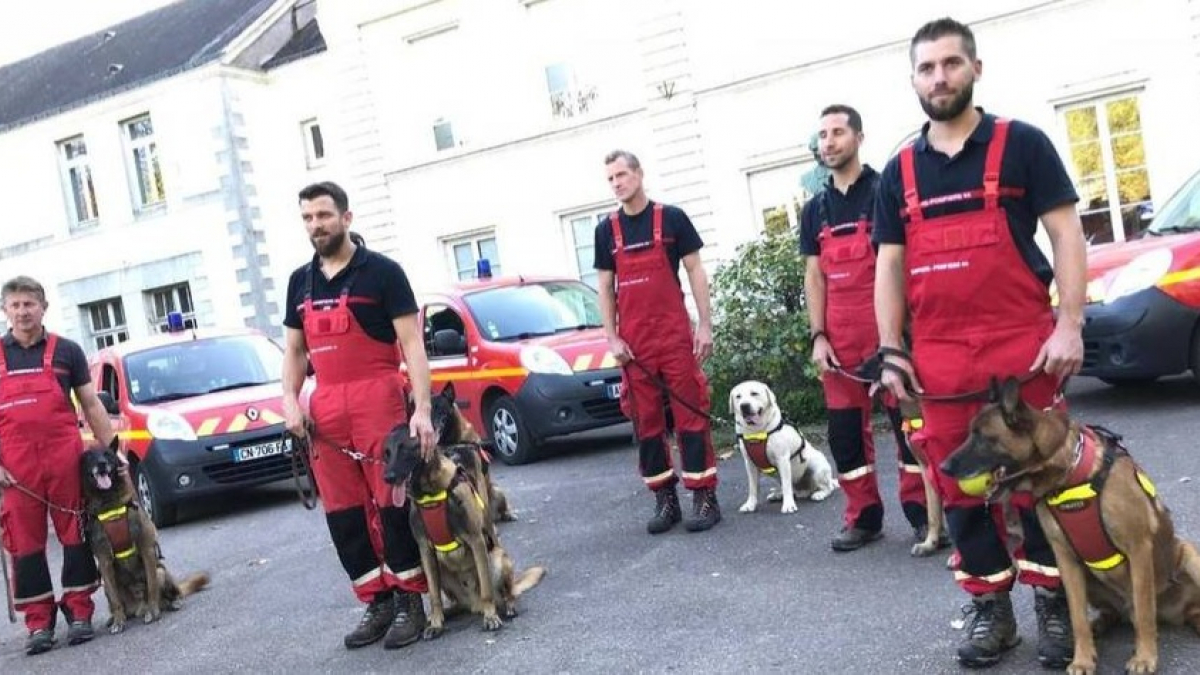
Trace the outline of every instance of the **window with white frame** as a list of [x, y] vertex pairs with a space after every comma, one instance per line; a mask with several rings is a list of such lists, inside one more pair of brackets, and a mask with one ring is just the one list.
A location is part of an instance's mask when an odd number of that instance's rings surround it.
[[570, 118], [585, 114], [592, 108], [598, 95], [596, 87], [588, 83], [580, 76], [576, 67], [567, 63], [557, 63], [545, 67], [545, 72], [552, 114], [556, 118]]
[[609, 208], [576, 213], [564, 216], [562, 221], [572, 247], [580, 280], [594, 288], [598, 288], [598, 272], [593, 268], [595, 252], [595, 227], [615, 209]]
[[476, 278], [478, 261], [484, 259], [489, 261], [490, 269], [493, 276], [501, 276], [501, 267], [496, 239], [494, 233], [489, 232], [471, 237], [452, 240], [445, 242], [454, 268], [455, 277], [458, 281]]
[[1070, 149], [1070, 161], [1080, 198], [1079, 209], [1085, 235], [1090, 243], [1104, 243], [1131, 239], [1148, 225], [1153, 212], [1153, 205], [1142, 128], [1138, 93], [1124, 93], [1060, 108], [1059, 112]]
[[432, 127], [435, 146], [438, 152], [456, 147], [456, 142], [451, 121], [439, 117]]
[[128, 152], [130, 181], [137, 211], [144, 210], [164, 203], [166, 198], [161, 162], [153, 125], [149, 113], [122, 123]]
[[63, 186], [68, 204], [70, 219], [70, 227], [72, 231], [85, 228], [96, 223], [98, 216], [98, 205], [84, 136], [80, 135], [60, 141], [57, 145], [62, 175]]
[[814, 161], [798, 161], [779, 166], [748, 172], [747, 177], [751, 204], [758, 227], [761, 231], [775, 232], [787, 229], [798, 231], [803, 204], [811, 197], [801, 185], [801, 176], [816, 166]]
[[103, 349], [129, 339], [123, 305], [121, 298], [111, 298], [102, 301], [86, 304], [80, 306], [94, 344], [97, 349]]
[[145, 291], [148, 318], [152, 326], [160, 332], [168, 332], [167, 318], [170, 313], [177, 312], [181, 314], [185, 328], [197, 328], [194, 305], [188, 282], [162, 287]]
[[315, 118], [300, 123], [305, 147], [307, 166], [311, 168], [321, 165], [325, 158], [325, 146], [320, 124]]

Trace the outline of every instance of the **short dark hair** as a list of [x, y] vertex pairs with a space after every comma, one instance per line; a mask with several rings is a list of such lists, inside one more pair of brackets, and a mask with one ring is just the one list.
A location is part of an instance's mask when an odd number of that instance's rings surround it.
[[349, 199], [345, 191], [337, 184], [329, 181], [325, 181], [308, 185], [301, 190], [298, 195], [300, 201], [310, 201], [326, 195], [331, 198], [340, 213], [346, 213], [349, 209]]
[[851, 129], [858, 133], [862, 133], [863, 127], [861, 115], [853, 107], [842, 104], [833, 104], [824, 108], [821, 112], [820, 117], [822, 117], [833, 114], [845, 114], [848, 119], [848, 123]]
[[606, 166], [622, 158], [631, 170], [636, 170], [640, 168], [640, 162], [636, 155], [629, 151], [618, 149], [606, 154], [604, 162]]
[[919, 28], [910, 42], [910, 62], [915, 62], [915, 46], [922, 42], [931, 42], [947, 36], [956, 36], [960, 37], [964, 49], [967, 55], [972, 61], [976, 60], [976, 44], [974, 34], [968, 26], [948, 17], [944, 17], [929, 22]]
[[28, 293], [37, 297], [43, 305], [47, 304], [44, 287], [41, 283], [29, 276], [22, 275], [13, 278], [5, 282], [0, 293], [0, 302], [6, 302], [9, 295], [16, 293]]

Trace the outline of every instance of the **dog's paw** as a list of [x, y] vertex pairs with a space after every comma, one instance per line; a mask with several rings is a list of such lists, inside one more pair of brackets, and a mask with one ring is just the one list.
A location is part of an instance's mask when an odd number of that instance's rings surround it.
[[503, 619], [511, 619], [516, 618], [519, 614], [514, 603], [506, 605], [498, 610]]
[[774, 502], [778, 502], [783, 500], [783, 494], [781, 490], [776, 488], [769, 491], [767, 497], [767, 501], [772, 503]]
[[831, 490], [822, 490], [815, 492], [809, 497], [812, 501], [816, 501], [818, 502], [823, 501], [831, 495], [833, 491]]
[[783, 505], [781, 508], [781, 513], [793, 513], [797, 511], [798, 507], [794, 501], [788, 500]]
[[436, 626], [432, 625], [428, 625], [423, 632], [423, 640], [432, 640], [441, 636], [444, 631], [444, 627], [440, 625]]
[[148, 624], [152, 623], [158, 620], [162, 612], [154, 607], [145, 611], [142, 617], [143, 623]]
[[757, 502], [753, 500], [748, 500], [739, 507], [739, 511], [743, 513], [750, 513], [755, 511], [757, 507]]
[[1094, 675], [1096, 671], [1095, 659], [1081, 659], [1077, 657], [1068, 666], [1065, 672], [1069, 675]]
[[174, 599], [164, 603], [164, 608], [165, 610], [174, 612], [182, 609], [182, 601], [179, 599]]
[[110, 618], [108, 628], [110, 634], [118, 634], [124, 631], [126, 625], [124, 620], [117, 621], [117, 620]]
[[1157, 672], [1157, 654], [1146, 655], [1134, 653], [1136, 654], [1126, 662], [1126, 672], [1132, 675], [1148, 675]]
[[927, 541], [923, 541], [912, 546], [910, 553], [912, 557], [927, 557], [933, 554], [938, 548], [936, 541], [931, 542]]
[[495, 614], [484, 616], [483, 621], [483, 630], [488, 632], [501, 630], [503, 622], [499, 616]]

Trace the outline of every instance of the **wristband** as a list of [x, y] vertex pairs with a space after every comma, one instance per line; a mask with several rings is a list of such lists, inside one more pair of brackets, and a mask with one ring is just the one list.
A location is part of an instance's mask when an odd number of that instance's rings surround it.
[[811, 340], [815, 343], [816, 340], [821, 337], [825, 337], [828, 341], [828, 334], [823, 330], [819, 330], [811, 333]]

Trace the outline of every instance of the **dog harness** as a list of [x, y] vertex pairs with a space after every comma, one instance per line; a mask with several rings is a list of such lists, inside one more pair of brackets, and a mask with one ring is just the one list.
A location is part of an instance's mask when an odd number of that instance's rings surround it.
[[[1113, 543], [1104, 525], [1101, 507], [1101, 497], [1105, 483], [1116, 460], [1122, 457], [1129, 457], [1128, 451], [1120, 442], [1120, 436], [1100, 427], [1090, 428], [1085, 427], [1080, 434], [1076, 449], [1076, 462], [1065, 483], [1072, 486], [1047, 496], [1045, 500], [1057, 522], [1074, 550], [1089, 568], [1101, 571], [1111, 570], [1124, 562], [1126, 557]], [[1152, 501], [1156, 498], [1156, 487], [1135, 463], [1135, 474], [1143, 490]], [[1107, 450], [1102, 458], [1098, 458], [1097, 443], [1103, 443]]]
[[[772, 429], [768, 431], [745, 434], [741, 434], [740, 438], [748, 456], [753, 464], [764, 474], [771, 476], [776, 474], [777, 470], [770, 462], [767, 452], [769, 437], [784, 427], [785, 421], [781, 418], [778, 424]], [[801, 436], [801, 445], [790, 455], [789, 459], [796, 457], [805, 447], [805, 441]]]
[[123, 560], [131, 557], [138, 551], [133, 539], [127, 504], [116, 508], [97, 514], [96, 518], [100, 523], [114, 553], [114, 557], [118, 560]]
[[[452, 480], [449, 488], [432, 494], [419, 496], [416, 500], [424, 527], [431, 542], [438, 553], [449, 553], [458, 549], [462, 543], [454, 534], [449, 518], [448, 500], [449, 494], [460, 482], [467, 481], [471, 486], [473, 495], [480, 509], [484, 508], [483, 500], [474, 486], [464, 475], [462, 469], [459, 469]], [[489, 540], [489, 550], [492, 545]]]

